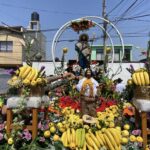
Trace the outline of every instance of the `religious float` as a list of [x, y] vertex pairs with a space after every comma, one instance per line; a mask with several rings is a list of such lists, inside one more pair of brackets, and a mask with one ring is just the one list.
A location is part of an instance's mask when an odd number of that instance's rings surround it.
[[[48, 77], [46, 76], [44, 66], [38, 69], [33, 67], [30, 62], [20, 67], [12, 72], [12, 78], [7, 82], [10, 86], [9, 95], [10, 93], [9, 99], [7, 96], [7, 102], [2, 96], [0, 100], [0, 107], [4, 115], [5, 102], [7, 107], [6, 120], [2, 118], [0, 125], [0, 149], [17, 150], [46, 150], [50, 149], [63, 150], [141, 150], [143, 149], [148, 150], [147, 137], [148, 131], [143, 131], [146, 124], [142, 123], [142, 128], [140, 122], [137, 123], [137, 110], [142, 109], [139, 105], [143, 106], [142, 113], [142, 121], [146, 113], [149, 109], [138, 102], [145, 100], [147, 103], [149, 98], [149, 75], [148, 68], [141, 68], [140, 70], [136, 70], [132, 67], [128, 69], [131, 73], [131, 79], [129, 80], [125, 90], [121, 93], [117, 92], [115, 89], [116, 84], [113, 79], [114, 75], [120, 72], [121, 64], [117, 70], [109, 76], [108, 75], [109, 70], [113, 67], [114, 55], [114, 46], [113, 41], [109, 33], [98, 23], [93, 20], [104, 21], [114, 29], [118, 36], [122, 45], [121, 60], [122, 60], [124, 53], [124, 46], [122, 36], [114, 24], [107, 20], [97, 16], [89, 16], [70, 21], [63, 25], [57, 32], [54, 37], [52, 44], [52, 56], [56, 75]], [[78, 41], [75, 46], [75, 49], [78, 54], [78, 67], [69, 72], [64, 69], [63, 60], [60, 67], [55, 64], [55, 52], [58, 40], [64, 31], [69, 28], [78, 33], [82, 32]], [[106, 33], [110, 41], [111, 45], [109, 49], [109, 58], [105, 63], [111, 62], [111, 68], [106, 67], [106, 72], [97, 65], [96, 67], [92, 67], [90, 58], [91, 52], [90, 46], [88, 43], [89, 38], [85, 31], [96, 26]], [[68, 50], [67, 48], [63, 48], [63, 59]]]

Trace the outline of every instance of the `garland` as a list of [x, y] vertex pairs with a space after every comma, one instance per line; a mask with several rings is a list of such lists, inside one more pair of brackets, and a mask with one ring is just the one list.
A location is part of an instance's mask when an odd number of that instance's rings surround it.
[[78, 22], [76, 21], [71, 23], [70, 27], [76, 32], [87, 30], [90, 28], [95, 26], [95, 25], [92, 21], [86, 20], [82, 20]]

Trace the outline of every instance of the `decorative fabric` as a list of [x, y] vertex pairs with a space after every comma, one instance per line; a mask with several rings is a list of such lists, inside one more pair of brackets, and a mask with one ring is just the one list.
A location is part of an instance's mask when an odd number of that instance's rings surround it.
[[86, 96], [91, 96], [95, 97], [97, 94], [97, 88], [99, 85], [99, 83], [93, 78], [87, 79], [85, 76], [84, 78], [80, 80], [78, 84], [76, 86], [77, 90], [82, 93], [80, 94]]
[[85, 79], [83, 82], [81, 90], [81, 95], [84, 95], [87, 88], [89, 88], [89, 93], [90, 95], [88, 96], [93, 97], [93, 84], [91, 80], [92, 79]]

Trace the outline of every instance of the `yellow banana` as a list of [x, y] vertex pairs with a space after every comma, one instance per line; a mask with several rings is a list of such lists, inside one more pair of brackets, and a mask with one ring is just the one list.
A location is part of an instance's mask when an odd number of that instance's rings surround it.
[[106, 134], [104, 134], [104, 138], [109, 148], [109, 150], [115, 150], [110, 141], [109, 140], [109, 139]]
[[140, 72], [136, 72], [135, 74], [136, 76], [137, 82], [138, 80], [138, 85], [140, 85], [141, 87], [142, 83], [140, 77]]
[[95, 134], [96, 134], [96, 138], [97, 138], [101, 146], [104, 146], [104, 144], [100, 136], [99, 135], [98, 131], [96, 131]]
[[100, 144], [94, 134], [90, 131], [89, 132], [91, 137], [93, 141], [94, 141], [98, 148], [100, 147]]
[[22, 77], [23, 73], [25, 72], [28, 67], [28, 65], [26, 65], [19, 68], [20, 73], [19, 71], [19, 77]]
[[35, 69], [35, 74], [32, 80], [36, 80], [38, 77], [38, 71], [39, 70]]
[[35, 76], [35, 69], [33, 68], [32, 67], [31, 74], [28, 79], [31, 81], [32, 81], [34, 76]]
[[33, 67], [28, 66], [24, 73], [23, 73], [21, 77], [23, 78], [21, 79], [25, 79], [27, 75], [28, 75], [32, 68]]
[[65, 132], [63, 132], [61, 139], [62, 142], [65, 147], [68, 147], [67, 134], [66, 130]]
[[87, 134], [87, 140], [86, 140], [88, 144], [92, 147], [93, 147], [94, 150], [99, 150], [99, 149], [95, 142], [92, 138], [90, 134], [91, 133]]
[[68, 128], [66, 132], [67, 132], [67, 139], [69, 145], [71, 143], [71, 139], [70, 136], [71, 138], [70, 128]]
[[30, 81], [27, 79], [25, 79], [22, 81], [25, 86], [26, 86], [30, 85]]
[[139, 71], [140, 81], [141, 79], [141, 84], [142, 86], [146, 85], [146, 84], [143, 71], [141, 71], [140, 73]]
[[109, 140], [113, 146], [114, 147], [118, 146], [117, 145], [116, 141], [115, 140], [115, 139], [110, 132], [110, 130], [113, 130], [111, 129], [107, 129], [106, 128], [105, 133], [109, 139]]
[[86, 138], [86, 142], [89, 146], [93, 147], [92, 143], [91, 142], [92, 138], [91, 140], [89, 133], [86, 133], [85, 138]]
[[119, 146], [121, 142], [121, 135], [120, 131], [114, 128], [109, 129], [110, 132], [116, 141], [116, 144]]
[[85, 141], [82, 149], [82, 150], [86, 150], [86, 143]]
[[99, 129], [98, 134], [99, 136], [103, 142], [104, 145], [106, 145], [106, 142], [101, 131]]
[[86, 143], [88, 150], [94, 150], [93, 147], [92, 147], [88, 144]]
[[133, 73], [132, 78], [133, 82], [137, 85], [138, 85], [137, 76], [136, 78], [136, 73]]
[[33, 72], [31, 71], [33, 70], [31, 70], [28, 75], [27, 75], [25, 79], [28, 79], [30, 82], [30, 79], [29, 79]]
[[73, 128], [71, 128], [72, 140], [73, 143], [76, 143], [76, 138], [75, 129]]
[[150, 83], [149, 75], [147, 71], [144, 71], [143, 73], [146, 85], [149, 85]]

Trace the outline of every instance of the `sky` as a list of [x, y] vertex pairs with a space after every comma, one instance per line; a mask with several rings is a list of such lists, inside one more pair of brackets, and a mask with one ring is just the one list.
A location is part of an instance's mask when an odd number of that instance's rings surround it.
[[[52, 59], [51, 55], [51, 51], [52, 41], [58, 29], [62, 26], [67, 22], [79, 18], [87, 16], [98, 16], [102, 17], [102, 0], [10, 0], [8, 1], [4, 0], [0, 0], [0, 25], [6, 24], [10, 26], [22, 26], [26, 28], [28, 27], [31, 17], [31, 13], [35, 11], [39, 13], [40, 17], [41, 30], [45, 30], [44, 34], [46, 37], [46, 57], [48, 61]], [[134, 45], [133, 52], [133, 57], [135, 60], [139, 60], [146, 56], [141, 56], [141, 52], [147, 50], [147, 43], [150, 38], [149, 36], [150, 28], [150, 0], [106, 0], [106, 14], [108, 15], [108, 19], [113, 23], [114, 23], [117, 28], [120, 32], [123, 38], [125, 45], [131, 44]], [[79, 34], [70, 29], [65, 29], [60, 37], [60, 42], [56, 45], [55, 57], [61, 57], [62, 52], [62, 48], [68, 47], [69, 51], [65, 59], [71, 59], [76, 57], [75, 55], [74, 46], [79, 36]], [[98, 26], [85, 32], [89, 34], [90, 38], [95, 37], [99, 39], [93, 41], [92, 43], [93, 45], [102, 44], [102, 38], [98, 38], [102, 36], [102, 31]], [[120, 44], [119, 39], [116, 34], [114, 30], [108, 25], [108, 30], [115, 44]], [[94, 19], [98, 23], [102, 23], [102, 20]], [[71, 39], [73, 41], [67, 41]]]

